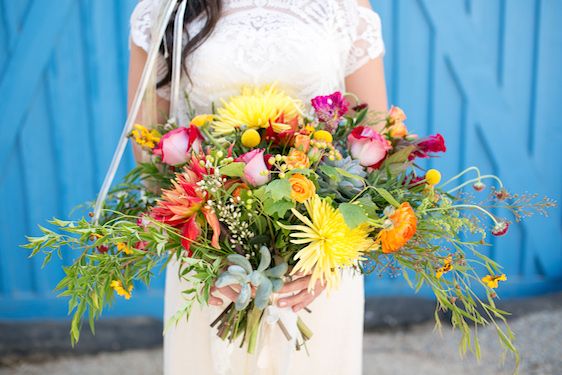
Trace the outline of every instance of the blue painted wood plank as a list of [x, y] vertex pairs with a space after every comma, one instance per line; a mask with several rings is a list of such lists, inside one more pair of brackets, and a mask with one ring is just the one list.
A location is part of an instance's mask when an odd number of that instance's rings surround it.
[[[27, 108], [42, 76], [43, 68], [49, 59], [52, 46], [59, 34], [60, 28], [64, 23], [69, 10], [74, 2], [70, 0], [58, 0], [57, 6], [45, 7], [42, 1], [33, 1], [21, 33], [18, 37], [5, 72], [0, 83], [0, 92], [6, 93], [10, 91], [10, 96], [5, 96], [0, 103], [0, 112], [3, 116], [3, 121], [13, 125], [0, 127], [0, 137], [7, 147], [0, 148], [0, 168], [4, 167], [8, 156], [8, 151], [13, 144], [22, 121], [25, 116]], [[27, 90], [14, 90], [14, 88], [21, 87], [23, 81]], [[29, 51], [33, 51], [33, 55], [29, 56]]]

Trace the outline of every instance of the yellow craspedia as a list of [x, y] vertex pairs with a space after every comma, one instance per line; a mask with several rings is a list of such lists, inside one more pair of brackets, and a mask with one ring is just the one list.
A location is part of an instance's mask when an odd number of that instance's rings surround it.
[[333, 137], [331, 133], [325, 130], [317, 130], [313, 135], [313, 137], [315, 140], [327, 142], [327, 143], [331, 143], [333, 141]]
[[430, 185], [438, 185], [441, 180], [441, 174], [438, 170], [434, 169], [429, 169], [431, 170], [428, 170], [425, 176], [425, 178], [426, 182]]
[[193, 125], [197, 127], [201, 127], [208, 123], [212, 122], [214, 118], [214, 116], [209, 114], [202, 114], [196, 116], [191, 120], [190, 124]]
[[258, 131], [254, 129], [248, 129], [246, 130], [245, 130], [241, 137], [241, 141], [243, 146], [250, 148], [256, 147], [261, 141], [261, 137]]

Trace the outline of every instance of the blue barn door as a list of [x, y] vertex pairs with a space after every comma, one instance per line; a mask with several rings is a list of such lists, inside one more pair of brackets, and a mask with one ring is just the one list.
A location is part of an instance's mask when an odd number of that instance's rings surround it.
[[[0, 283], [0, 318], [65, 317], [67, 313], [66, 300], [55, 296], [53, 290], [61, 274], [61, 262], [56, 261], [41, 271], [41, 259], [28, 260], [26, 250], [19, 248], [26, 234], [37, 235], [37, 225], [52, 217], [67, 217], [74, 207], [84, 201], [94, 199], [109, 163], [126, 115], [126, 82], [128, 59], [128, 36], [129, 15], [136, 1], [92, 0], [58, 0], [54, 3], [46, 0], [0, 0], [0, 136], [2, 143], [0, 150]], [[109, 314], [148, 314], [159, 315], [162, 310], [163, 279], [159, 278], [149, 290], [138, 290], [135, 303], [119, 302]], [[129, 151], [121, 173], [134, 165]], [[75, 254], [66, 253], [63, 263], [69, 262]]]
[[[562, 193], [562, 175], [560, 147], [562, 140], [562, 39], [562, 29], [559, 22], [562, 16], [562, 1], [554, 0], [377, 0], [371, 2], [381, 15], [387, 47], [386, 64], [391, 102], [402, 106], [409, 116], [408, 123], [418, 134], [443, 133], [449, 150], [444, 157], [430, 162], [432, 167], [440, 169], [445, 176], [451, 177], [464, 168], [473, 165], [479, 165], [483, 172], [499, 175], [513, 192], [537, 192], [541, 196], [547, 195], [559, 201]], [[532, 295], [562, 289], [562, 220], [561, 209], [551, 211], [551, 218], [534, 217], [523, 223], [513, 224], [507, 237], [488, 239], [493, 246], [484, 252], [504, 265], [509, 280], [499, 291], [503, 297]], [[411, 291], [400, 278], [391, 280], [371, 276], [366, 288], [367, 294], [395, 294], [410, 295]]]
[[[65, 218], [76, 204], [94, 198], [109, 162], [125, 117], [128, 19], [136, 0], [45, 0], [0, 0], [0, 214], [0, 319], [61, 318], [66, 316], [66, 300], [56, 298], [52, 290], [61, 275], [60, 264], [56, 262], [41, 271], [40, 259], [28, 260], [25, 251], [19, 248], [26, 234], [37, 234], [36, 224], [54, 216]], [[408, 112], [410, 128], [421, 134], [439, 131], [444, 134], [450, 150], [445, 158], [433, 161], [433, 165], [449, 176], [467, 165], [478, 164], [486, 172], [498, 173], [508, 185], [521, 192], [534, 191], [559, 199], [562, 189], [562, 170], [559, 166], [562, 132], [560, 99], [562, 95], [562, 34], [559, 24], [562, 14], [562, 2], [554, 0], [378, 0], [372, 4], [382, 17], [387, 48], [386, 65], [391, 102], [401, 105]], [[558, 208], [550, 219], [534, 218], [523, 225], [514, 224], [509, 237], [493, 240], [489, 254], [503, 264], [510, 280], [502, 289], [502, 296], [517, 296], [542, 293], [562, 288], [562, 253], [561, 212]], [[119, 302], [107, 315], [162, 315], [163, 280], [160, 276], [148, 290], [138, 288], [133, 299]], [[407, 286], [399, 280], [371, 276], [366, 287], [367, 295], [395, 294], [412, 295]], [[130, 153], [120, 172], [133, 167]], [[71, 261], [73, 254], [68, 254], [62, 263]]]

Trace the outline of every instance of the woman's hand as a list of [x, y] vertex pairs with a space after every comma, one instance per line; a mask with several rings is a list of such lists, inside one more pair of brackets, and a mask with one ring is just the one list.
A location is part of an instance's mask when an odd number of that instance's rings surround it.
[[316, 282], [313, 292], [307, 291], [311, 276], [307, 275], [283, 284], [285, 285], [277, 293], [281, 294], [285, 293], [298, 292], [292, 296], [285, 297], [278, 300], [278, 307], [291, 307], [294, 312], [298, 312], [306, 307], [316, 299], [316, 297], [324, 291], [325, 287], [320, 281]]
[[217, 292], [228, 298], [230, 301], [235, 302], [239, 296], [240, 290], [234, 286], [227, 286], [220, 288], [213, 286], [211, 289], [209, 297], [209, 302], [208, 300], [209, 305], [217, 306], [221, 306], [225, 303], [222, 298], [216, 295]]

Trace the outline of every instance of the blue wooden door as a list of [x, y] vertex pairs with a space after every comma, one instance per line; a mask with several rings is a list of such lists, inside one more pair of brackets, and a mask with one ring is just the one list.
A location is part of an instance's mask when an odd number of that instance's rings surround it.
[[[40, 271], [40, 259], [29, 261], [24, 250], [18, 248], [26, 234], [37, 234], [36, 225], [53, 216], [65, 217], [77, 203], [93, 199], [107, 167], [125, 117], [128, 19], [135, 0], [33, 0], [0, 0], [0, 206], [0, 319], [66, 317], [66, 301], [55, 297], [52, 290], [61, 273], [58, 262]], [[482, 165], [484, 171], [500, 174], [508, 185], [519, 191], [536, 191], [559, 199], [562, 189], [562, 170], [559, 166], [562, 140], [562, 110], [559, 105], [562, 92], [562, 31], [558, 23], [562, 16], [562, 2], [558, 0], [377, 0], [372, 3], [382, 16], [387, 47], [386, 63], [391, 102], [399, 104], [408, 112], [410, 128], [422, 134], [439, 131], [445, 135], [450, 150], [445, 159], [433, 161], [433, 165], [449, 175], [470, 164]], [[536, 218], [523, 225], [514, 225], [509, 237], [494, 240], [490, 254], [504, 264], [510, 280], [503, 289], [505, 296], [536, 294], [562, 288], [562, 255], [561, 212], [558, 208], [549, 220]], [[148, 290], [140, 289], [129, 302], [121, 301], [107, 315], [162, 315], [163, 278], [159, 278]], [[403, 282], [370, 276], [366, 289], [369, 295], [412, 293]], [[122, 172], [133, 165], [130, 155], [122, 167]], [[74, 254], [68, 254], [64, 262], [68, 262]]]
[[[443, 159], [435, 160], [430, 163], [450, 177], [471, 164], [481, 166], [484, 173], [498, 174], [514, 192], [535, 192], [560, 200], [562, 189], [561, 146], [562, 138], [562, 28], [559, 22], [562, 16], [562, 1], [554, 0], [378, 0], [372, 2], [382, 16], [388, 52], [386, 58], [387, 72], [391, 101], [402, 106], [409, 116], [408, 123], [420, 134], [439, 132], [444, 135], [449, 150]], [[505, 266], [509, 281], [500, 290], [502, 297], [521, 296], [562, 289], [562, 216], [559, 208], [552, 212], [549, 219], [535, 217], [522, 224], [514, 224], [507, 237], [489, 239], [493, 246], [485, 252]], [[408, 294], [412, 293], [400, 279], [390, 280], [372, 276], [366, 288], [368, 294]]]

